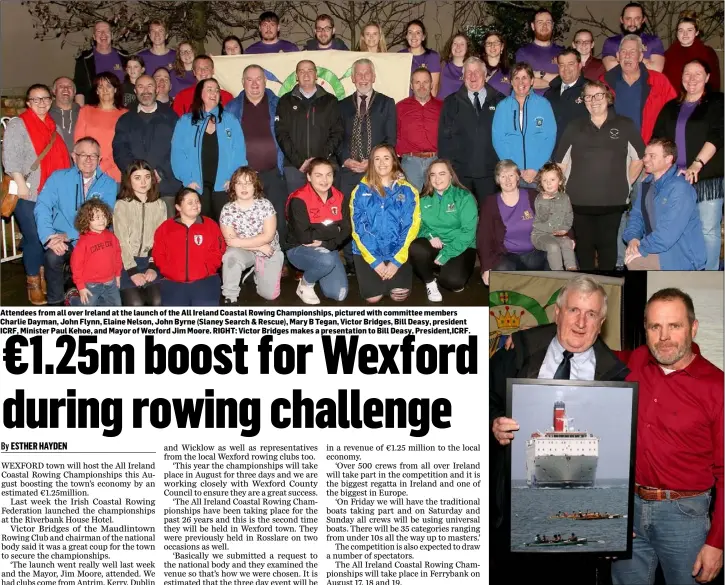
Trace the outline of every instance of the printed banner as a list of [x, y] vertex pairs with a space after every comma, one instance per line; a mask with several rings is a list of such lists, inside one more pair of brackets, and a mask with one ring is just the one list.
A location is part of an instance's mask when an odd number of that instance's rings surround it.
[[[551, 273], [545, 276], [541, 273], [492, 272], [490, 281], [489, 348], [489, 355], [493, 355], [503, 344], [508, 336], [520, 329], [533, 327], [554, 322], [554, 309], [561, 287], [576, 274], [562, 273]], [[613, 350], [621, 350], [621, 287], [624, 279], [595, 276], [608, 294], [608, 308], [607, 317], [602, 330], [602, 339]]]
[[397, 102], [409, 96], [412, 55], [408, 53], [368, 53], [353, 51], [326, 50], [283, 53], [225, 56], [214, 56], [215, 76], [223, 88], [236, 96], [243, 90], [242, 73], [245, 67], [251, 64], [258, 64], [264, 69], [268, 87], [277, 95], [282, 95], [290, 91], [296, 84], [295, 72], [297, 63], [304, 59], [312, 60], [317, 67], [318, 83], [327, 91], [337, 96], [339, 100], [351, 94], [355, 89], [351, 79], [353, 62], [361, 58], [369, 58], [374, 64], [376, 73], [375, 90], [392, 98]]

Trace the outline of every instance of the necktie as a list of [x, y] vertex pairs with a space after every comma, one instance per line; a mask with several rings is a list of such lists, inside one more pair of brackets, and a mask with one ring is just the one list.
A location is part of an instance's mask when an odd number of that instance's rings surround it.
[[570, 86], [566, 84], [563, 84], [562, 87], [561, 93], [563, 94]]
[[571, 360], [573, 353], [565, 349], [563, 353], [563, 358], [558, 367], [556, 371], [553, 379], [567, 380], [570, 379], [571, 369]]
[[364, 95], [360, 95], [360, 102], [359, 115], [361, 118], [367, 115], [367, 110], [366, 101], [368, 96]]
[[477, 113], [480, 113], [482, 109], [481, 104], [479, 98], [479, 93], [477, 92], [473, 92], [474, 98], [474, 106]]

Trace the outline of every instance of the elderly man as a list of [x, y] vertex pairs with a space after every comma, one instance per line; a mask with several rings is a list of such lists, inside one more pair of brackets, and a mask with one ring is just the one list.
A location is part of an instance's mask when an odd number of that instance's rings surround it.
[[620, 22], [621, 34], [610, 37], [605, 40], [602, 50], [602, 58], [606, 71], [616, 67], [619, 60], [616, 53], [623, 36], [634, 35], [640, 38], [644, 48], [644, 64], [647, 69], [662, 72], [665, 64], [665, 52], [663, 44], [659, 37], [644, 32], [647, 24], [647, 20], [643, 5], [637, 2], [632, 2], [625, 5], [620, 16]]
[[81, 107], [91, 98], [93, 91], [92, 81], [96, 74], [104, 72], [113, 72], [122, 83], [125, 76], [125, 66], [128, 58], [128, 54], [112, 46], [112, 36], [111, 25], [105, 21], [99, 21], [94, 24], [93, 43], [93, 48], [84, 51], [77, 57], [75, 65], [74, 82], [77, 90], [76, 101]]
[[335, 27], [334, 22], [331, 16], [327, 14], [322, 14], [317, 16], [315, 23], [315, 35], [313, 39], [308, 40], [304, 48], [306, 50], [349, 50], [346, 44], [340, 39], [336, 38], [335, 33]]
[[565, 48], [553, 43], [554, 27], [553, 15], [547, 8], [540, 8], [534, 14], [530, 25], [534, 38], [533, 42], [523, 46], [515, 53], [516, 62], [524, 62], [529, 64], [534, 71], [534, 89], [537, 94], [543, 95], [550, 83], [557, 75], [556, 57]]
[[261, 54], [285, 52], [296, 52], [300, 50], [294, 43], [279, 38], [280, 24], [279, 16], [275, 12], [267, 11], [261, 14], [259, 18], [259, 29], [261, 40], [249, 46], [245, 51], [246, 54]]
[[643, 159], [645, 171], [650, 175], [643, 181], [643, 194], [634, 203], [623, 236], [624, 241], [628, 243], [624, 258], [626, 266], [631, 270], [703, 270], [706, 262], [706, 248], [694, 188], [677, 170], [677, 148], [674, 142], [665, 138], [655, 138], [646, 147]]
[[557, 143], [569, 122], [575, 119], [588, 117], [589, 113], [582, 97], [586, 79], [583, 73], [580, 54], [574, 49], [566, 48], [558, 55], [557, 60], [560, 75], [551, 81], [550, 87], [543, 96], [549, 100], [555, 117], [557, 132]]
[[73, 80], [68, 77], [63, 76], [55, 79], [53, 83], [52, 90], [54, 98], [53, 104], [49, 110], [49, 114], [56, 124], [56, 129], [63, 139], [70, 154], [74, 145], [74, 133], [76, 124], [81, 106], [75, 102], [76, 88]]
[[162, 21], [154, 19], [148, 24], [148, 38], [151, 43], [151, 47], [141, 51], [136, 54], [144, 60], [146, 73], [152, 75], [157, 69], [162, 67], [169, 71], [173, 69], [175, 58], [176, 60], [176, 51], [168, 47], [168, 33], [165, 25]]
[[315, 157], [333, 159], [342, 141], [344, 130], [337, 98], [316, 84], [317, 70], [315, 63], [310, 60], [301, 60], [296, 67], [297, 84], [291, 91], [280, 98], [276, 113], [277, 119], [275, 127], [276, 138], [284, 154], [284, 169], [288, 190], [292, 193], [306, 184], [307, 165]]
[[396, 150], [401, 159], [401, 165], [409, 182], [421, 191], [424, 185], [428, 167], [437, 157], [439, 120], [443, 102], [432, 95], [432, 76], [428, 68], [419, 68], [411, 73], [411, 89], [414, 94], [396, 103], [397, 123], [397, 139]]
[[486, 66], [478, 57], [469, 57], [463, 64], [464, 83], [458, 91], [446, 97], [441, 112], [438, 135], [438, 154], [442, 158], [451, 160], [453, 167], [462, 183], [476, 196], [480, 208], [485, 197], [493, 194], [496, 190], [494, 171], [498, 158], [493, 146], [491, 129], [497, 106], [505, 97], [485, 82], [486, 76]]
[[100, 145], [94, 138], [84, 137], [77, 141], [72, 152], [72, 156], [75, 166], [69, 169], [56, 171], [48, 179], [38, 197], [34, 212], [39, 238], [45, 249], [45, 275], [47, 283], [47, 301], [49, 306], [64, 304], [64, 267], [69, 261], [72, 250], [79, 237], [74, 222], [78, 210], [85, 201], [92, 198], [99, 198], [113, 209], [116, 198], [117, 185], [113, 179], [99, 169]]
[[575, 33], [572, 44], [573, 48], [577, 50], [581, 56], [582, 70], [584, 77], [587, 79], [597, 81], [606, 70], [601, 59], [594, 57], [594, 38], [592, 32], [587, 29], [581, 29]]
[[263, 68], [255, 64], [249, 64], [242, 72], [243, 91], [227, 105], [226, 111], [239, 119], [244, 135], [249, 166], [258, 172], [263, 185], [265, 196], [272, 203], [277, 215], [277, 229], [280, 241], [284, 241], [287, 229], [285, 208], [288, 192], [284, 174], [284, 157], [275, 135], [275, 115], [279, 99], [270, 89], [266, 88], [266, 80]]
[[[214, 77], [214, 64], [211, 57], [202, 54], [195, 57], [192, 67], [193, 72], [197, 82]], [[179, 92], [174, 99], [173, 105], [173, 109], [179, 117], [190, 111], [194, 96], [196, 85], [184, 89]], [[232, 94], [221, 88], [220, 99], [222, 106], [226, 106], [233, 98]]]
[[[654, 568], [659, 562], [667, 583], [686, 584], [705, 583], [715, 579], [723, 565], [724, 528], [723, 479], [724, 458], [723, 453], [723, 372], [703, 357], [693, 342], [699, 327], [691, 297], [679, 289], [667, 288], [653, 294], [645, 308], [646, 345], [632, 352], [628, 365], [631, 371], [627, 379], [639, 382], [639, 399], [636, 452], [633, 555], [631, 559], [615, 561], [612, 566], [613, 585], [650, 585], [654, 583]], [[709, 513], [711, 499], [714, 495], [715, 503], [711, 519]]]
[[[628, 373], [627, 368], [599, 337], [607, 312], [607, 296], [602, 286], [590, 275], [578, 275], [570, 280], [562, 289], [557, 299], [554, 316], [555, 323], [517, 332], [512, 335], [513, 344], [510, 350], [498, 350], [491, 360], [489, 370], [490, 466], [492, 569], [490, 582], [532, 583], [537, 581], [541, 570], [547, 570], [546, 559], [534, 564], [515, 565], [507, 551], [510, 534], [510, 514], [505, 505], [505, 452], [520, 427], [515, 420], [505, 417], [506, 381], [510, 378], [523, 378], [619, 381], [624, 380]], [[577, 562], [572, 556], [572, 565], [567, 564], [567, 571], [557, 576], [558, 583], [582, 585], [594, 582], [595, 565], [589, 561]], [[559, 560], [552, 561], [552, 569]]]
[[167, 105], [156, 100], [156, 85], [152, 76], [146, 74], [139, 77], [134, 88], [138, 104], [120, 117], [117, 122], [112, 145], [114, 162], [123, 171], [135, 160], [145, 160], [154, 169], [160, 193], [167, 206], [168, 217], [174, 217], [175, 213], [174, 203], [175, 195], [182, 186], [180, 181], [174, 176], [171, 166], [171, 141], [178, 118], [174, 111]]

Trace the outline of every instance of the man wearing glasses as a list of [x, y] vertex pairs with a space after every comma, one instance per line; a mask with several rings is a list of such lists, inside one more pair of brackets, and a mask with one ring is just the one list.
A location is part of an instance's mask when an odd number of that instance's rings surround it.
[[556, 58], [564, 47], [553, 43], [554, 23], [552, 14], [546, 8], [541, 8], [534, 15], [530, 26], [534, 35], [534, 41], [520, 48], [516, 53], [516, 61], [528, 63], [534, 72], [534, 91], [539, 95], [543, 95], [548, 88], [550, 82], [558, 76], [558, 67]]
[[577, 50], [581, 56], [582, 72], [585, 78], [594, 81], [599, 79], [606, 71], [602, 60], [593, 56], [594, 50], [594, 40], [591, 31], [585, 29], [581, 29], [575, 33], [574, 39], [572, 44], [573, 48]]
[[304, 50], [326, 50], [330, 49], [337, 50], [349, 50], [346, 44], [340, 39], [336, 38], [334, 22], [331, 16], [326, 14], [322, 14], [316, 17], [315, 26], [315, 37], [307, 41]]
[[99, 198], [110, 207], [114, 207], [118, 187], [114, 180], [99, 169], [100, 145], [94, 138], [84, 137], [77, 141], [72, 152], [72, 156], [75, 166], [71, 168], [54, 172], [49, 178], [38, 197], [34, 212], [39, 238], [45, 249], [44, 267], [47, 284], [47, 306], [58, 306], [64, 303], [64, 266], [69, 263], [72, 250], [79, 237], [78, 232], [74, 225], [76, 214], [83, 203], [92, 198]]

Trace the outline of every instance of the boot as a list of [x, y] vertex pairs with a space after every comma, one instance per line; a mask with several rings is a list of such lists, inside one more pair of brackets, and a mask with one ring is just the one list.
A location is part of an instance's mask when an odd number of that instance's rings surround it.
[[44, 266], [41, 266], [40, 269], [39, 273], [42, 293], [47, 296], [47, 283], [45, 277], [45, 275]]
[[46, 296], [42, 289], [40, 276], [26, 276], [26, 286], [30, 303], [34, 305], [46, 305], [47, 303]]

